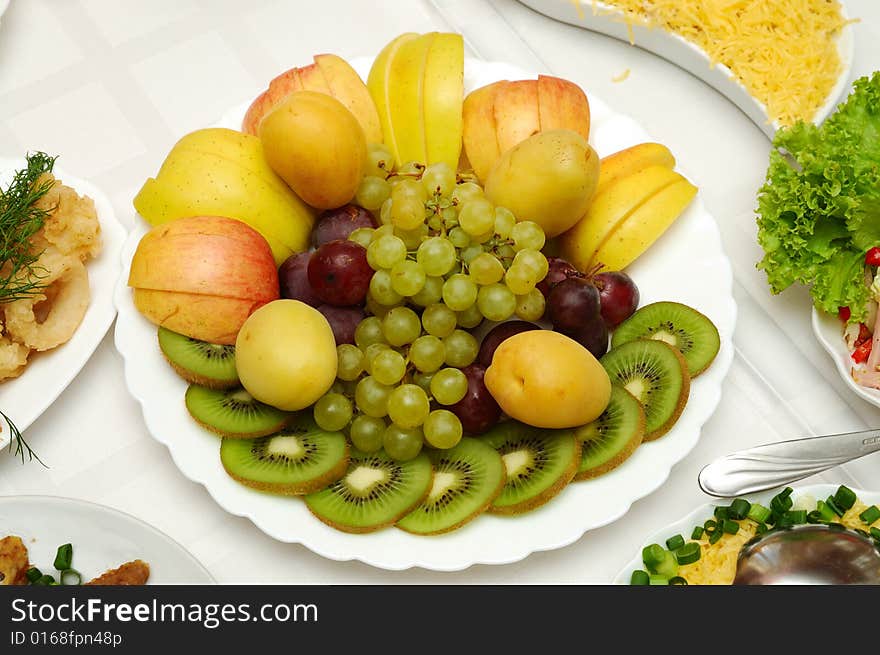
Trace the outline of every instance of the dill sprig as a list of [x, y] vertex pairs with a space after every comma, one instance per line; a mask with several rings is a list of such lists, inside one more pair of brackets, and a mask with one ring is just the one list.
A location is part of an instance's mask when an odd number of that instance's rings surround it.
[[56, 158], [41, 152], [27, 154], [25, 168], [16, 172], [6, 191], [0, 189], [0, 304], [36, 295], [45, 285], [40, 282], [46, 274], [36, 264], [41, 253], [32, 251], [31, 239], [42, 227], [54, 208], [42, 209], [35, 206], [38, 200], [51, 190], [54, 183], [50, 180], [39, 181], [41, 176], [52, 171]]
[[29, 462], [35, 459], [42, 465], [47, 468], [45, 464], [26, 442], [21, 433], [9, 417], [0, 410], [0, 415], [5, 421], [10, 430], [11, 436], [9, 447], [10, 452], [14, 451], [14, 456], [19, 457], [24, 465], [26, 455]]

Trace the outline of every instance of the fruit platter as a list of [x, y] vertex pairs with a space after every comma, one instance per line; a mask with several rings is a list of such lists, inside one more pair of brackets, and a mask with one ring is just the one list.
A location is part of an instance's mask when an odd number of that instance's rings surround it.
[[459, 570], [476, 563], [510, 563], [537, 551], [562, 547], [623, 515], [634, 501], [653, 492], [697, 442], [701, 427], [714, 410], [733, 355], [731, 340], [735, 319], [731, 271], [713, 218], [706, 212], [694, 183], [676, 167], [673, 145], [655, 143], [639, 125], [568, 80], [465, 58], [460, 34], [401, 34], [373, 58], [346, 59], [328, 54], [280, 73], [257, 98], [231, 109], [219, 124], [182, 136], [133, 200], [139, 217], [122, 255], [125, 272], [117, 287], [116, 345], [125, 360], [126, 381], [154, 438], [166, 445], [181, 473], [205, 486], [219, 505], [283, 542], [299, 543], [332, 560], [356, 559], [381, 568]]

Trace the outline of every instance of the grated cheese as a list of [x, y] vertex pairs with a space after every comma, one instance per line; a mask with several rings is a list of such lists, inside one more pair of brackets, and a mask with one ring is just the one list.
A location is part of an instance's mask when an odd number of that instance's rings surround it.
[[[634, 44], [633, 23], [651, 28], [656, 26], [681, 36], [701, 48], [708, 56], [712, 66], [724, 64], [753, 97], [765, 105], [769, 118], [783, 125], [791, 125], [799, 120], [810, 121], [825, 102], [835, 84], [842, 67], [835, 39], [842, 27], [849, 22], [842, 17], [839, 0], [661, 0], [604, 0], [602, 4], [623, 11], [629, 32], [630, 42]], [[597, 6], [593, 0], [593, 15], [608, 15]], [[581, 14], [581, 3], [590, 0], [572, 0]]]

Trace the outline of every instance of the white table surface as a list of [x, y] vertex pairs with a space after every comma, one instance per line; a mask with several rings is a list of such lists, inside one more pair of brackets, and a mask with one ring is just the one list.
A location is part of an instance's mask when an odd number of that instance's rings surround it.
[[[647, 536], [707, 500], [695, 482], [702, 465], [733, 450], [779, 439], [880, 426], [880, 411], [849, 393], [809, 330], [810, 297], [802, 288], [771, 297], [763, 274], [754, 268], [761, 254], [755, 240], [754, 197], [764, 178], [769, 142], [732, 103], [690, 74], [636, 47], [543, 17], [513, 0], [339, 0], [321, 3], [299, 0], [13, 0], [0, 25], [0, 153], [14, 156], [35, 148], [60, 154], [64, 167], [104, 188], [127, 226], [135, 219], [130, 200], [145, 178], [153, 174], [177, 137], [213, 122], [229, 107], [252, 98], [279, 71], [309, 62], [312, 54], [331, 51], [346, 57], [373, 53], [401, 31], [461, 31], [470, 56], [504, 61], [571, 79], [644, 125], [656, 139], [670, 145], [718, 221], [734, 269], [739, 318], [735, 335], [736, 355], [716, 414], [705, 426], [699, 445], [674, 469], [667, 483], [616, 523], [591, 532], [565, 549], [532, 555], [518, 563], [499, 567], [476, 566], [456, 574], [414, 570], [390, 573], [360, 563], [327, 561], [301, 546], [278, 543], [216, 506], [203, 488], [183, 478], [165, 450], [148, 435], [137, 405], [127, 394], [111, 331], [83, 370], [52, 407], [27, 430], [26, 437], [51, 467], [23, 466], [6, 453], [0, 453], [0, 494], [47, 494], [80, 498], [110, 505], [144, 519], [183, 543], [221, 582], [238, 583], [607, 583]], [[850, 15], [858, 18], [853, 78], [872, 72], [880, 62], [880, 5], [874, 0], [846, 0]], [[880, 489], [880, 457], [873, 456], [809, 480]], [[624, 82], [612, 80], [626, 69], [632, 71]]]

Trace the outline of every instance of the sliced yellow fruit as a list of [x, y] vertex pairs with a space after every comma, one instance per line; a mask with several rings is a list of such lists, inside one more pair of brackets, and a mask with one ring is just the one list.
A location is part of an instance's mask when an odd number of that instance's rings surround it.
[[376, 106], [382, 128], [384, 142], [395, 156], [396, 161], [400, 163], [398, 156], [398, 149], [391, 121], [389, 90], [390, 66], [398, 50], [402, 45], [419, 37], [418, 33], [403, 33], [386, 45], [376, 58], [369, 73], [367, 81], [367, 87]]
[[538, 84], [536, 80], [520, 80], [506, 83], [500, 86], [494, 97], [494, 109], [496, 129], [496, 136], [500, 155], [517, 145], [529, 137], [541, 131], [539, 110], [538, 91]]
[[649, 166], [655, 165], [664, 166], [671, 169], [675, 166], [675, 158], [667, 147], [661, 144], [652, 142], [645, 142], [617, 152], [602, 158], [600, 165], [600, 176], [597, 188], [597, 194], [616, 181], [633, 174]]
[[496, 126], [494, 114], [494, 96], [497, 91], [506, 81], [489, 84], [470, 92], [465, 99], [463, 105], [463, 142], [466, 159], [481, 182], [485, 182], [492, 167], [500, 155], [496, 134]]
[[334, 97], [344, 104], [358, 120], [363, 128], [368, 143], [382, 143], [382, 131], [376, 106], [369, 92], [358, 74], [345, 59], [333, 54], [314, 55], [314, 61], [320, 69]]
[[396, 149], [395, 158], [399, 163], [414, 162], [427, 163], [425, 132], [425, 116], [423, 111], [424, 81], [428, 53], [437, 33], [428, 33], [402, 43], [393, 56], [389, 65], [388, 90], [388, 108]]
[[452, 33], [437, 33], [428, 51], [424, 79], [424, 89], [422, 105], [424, 115], [427, 164], [445, 162], [455, 171], [460, 157], [462, 145], [464, 52], [462, 35]]

